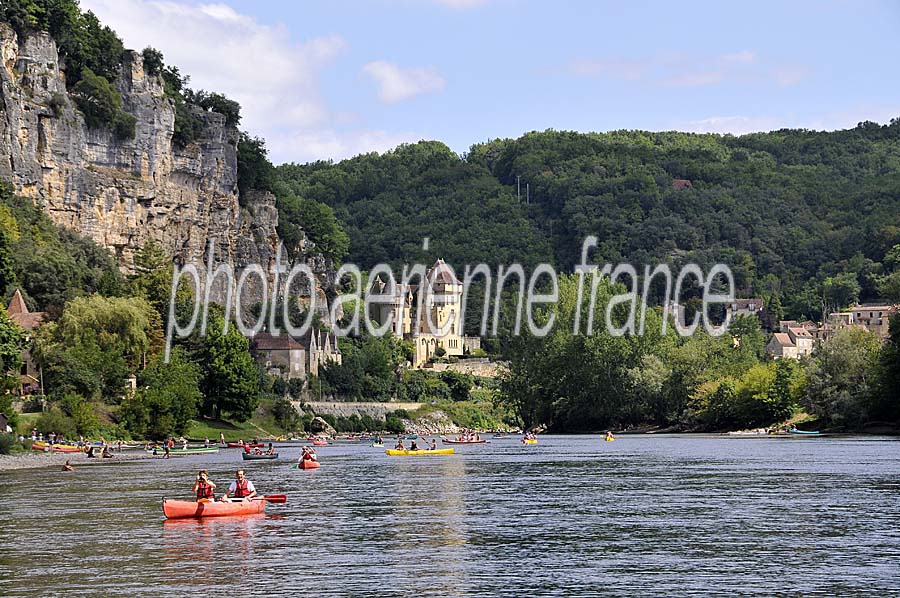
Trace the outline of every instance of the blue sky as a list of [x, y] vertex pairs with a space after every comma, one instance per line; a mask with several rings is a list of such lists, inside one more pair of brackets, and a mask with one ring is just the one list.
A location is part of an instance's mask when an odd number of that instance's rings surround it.
[[843, 129], [865, 119], [883, 122], [900, 115], [900, 82], [895, 61], [900, 52], [900, 2], [759, 2], [747, 7], [725, 2], [681, 3], [490, 0], [257, 1], [196, 2], [188, 0], [81, 0], [117, 31], [129, 47], [155, 46], [192, 78], [191, 87], [221, 91], [242, 102], [244, 129], [266, 138], [273, 162], [339, 159], [367, 151], [385, 151], [403, 142], [437, 138], [462, 153], [473, 143], [550, 128], [583, 131], [630, 129], [704, 131], [740, 133], [789, 127]]

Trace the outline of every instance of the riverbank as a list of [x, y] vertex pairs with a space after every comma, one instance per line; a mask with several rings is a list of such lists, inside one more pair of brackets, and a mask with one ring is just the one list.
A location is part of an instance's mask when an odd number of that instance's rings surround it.
[[87, 466], [92, 466], [100, 464], [107, 464], [119, 461], [154, 458], [141, 450], [132, 450], [114, 454], [114, 458], [88, 458], [84, 453], [46, 453], [34, 451], [17, 453], [10, 455], [0, 455], [0, 472], [25, 469], [36, 469], [48, 467], [59, 468], [68, 460], [74, 467]]

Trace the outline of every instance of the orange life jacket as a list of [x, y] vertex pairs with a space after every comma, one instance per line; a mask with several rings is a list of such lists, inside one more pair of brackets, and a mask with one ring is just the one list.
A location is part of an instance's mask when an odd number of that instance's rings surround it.
[[214, 499], [214, 492], [212, 487], [206, 481], [198, 482], [197, 493], [197, 499]]
[[236, 486], [234, 494], [234, 498], [242, 498], [250, 494], [248, 487], [248, 480], [244, 479], [243, 481], [236, 481]]

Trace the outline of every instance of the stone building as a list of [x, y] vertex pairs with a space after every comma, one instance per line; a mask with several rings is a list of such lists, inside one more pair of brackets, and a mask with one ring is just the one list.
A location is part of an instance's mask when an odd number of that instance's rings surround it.
[[40, 393], [41, 388], [40, 372], [30, 353], [31, 342], [34, 331], [39, 327], [46, 317], [45, 312], [30, 312], [19, 289], [15, 290], [7, 310], [9, 317], [25, 331], [26, 335], [25, 349], [22, 353], [22, 364], [20, 372], [20, 395]]
[[422, 284], [404, 285], [398, 282], [392, 292], [379, 276], [373, 282], [370, 293], [382, 296], [381, 301], [373, 304], [369, 316], [381, 326], [391, 318], [392, 325], [391, 330], [395, 337], [412, 341], [415, 346], [413, 367], [420, 367], [433, 358], [440, 348], [447, 356], [461, 356], [480, 347], [480, 337], [462, 335], [463, 322], [462, 303], [463, 286], [449, 265], [439, 258], [426, 273]]
[[336, 335], [332, 332], [317, 330], [310, 330], [301, 337], [293, 337], [285, 333], [274, 335], [267, 333], [258, 333], [250, 339], [250, 349], [255, 359], [269, 374], [286, 379], [306, 379], [310, 376], [319, 376], [319, 367], [329, 362], [340, 364], [342, 359]]

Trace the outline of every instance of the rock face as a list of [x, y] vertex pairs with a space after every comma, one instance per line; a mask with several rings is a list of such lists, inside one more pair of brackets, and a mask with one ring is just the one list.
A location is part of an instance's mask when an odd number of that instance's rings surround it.
[[[270, 272], [279, 240], [276, 230], [278, 218], [274, 197], [270, 193], [252, 192], [239, 203], [237, 184], [237, 129], [226, 125], [225, 116], [196, 108], [205, 125], [197, 142], [181, 148], [172, 142], [175, 113], [173, 101], [165, 97], [161, 77], [147, 75], [140, 53], [126, 51], [120, 75], [114, 83], [123, 98], [123, 109], [137, 119], [134, 139], [119, 139], [111, 130], [89, 128], [66, 91], [64, 71], [60, 68], [56, 44], [47, 34], [37, 33], [20, 40], [9, 26], [0, 22], [0, 178], [12, 184], [14, 191], [42, 205], [54, 223], [81, 233], [113, 251], [124, 271], [132, 268], [134, 254], [149, 238], [157, 241], [180, 262], [203, 261], [210, 239], [215, 239], [215, 261], [229, 263], [237, 270], [255, 262]], [[309, 243], [299, 253], [317, 275], [321, 295], [329, 285], [331, 265], [315, 254]]]

